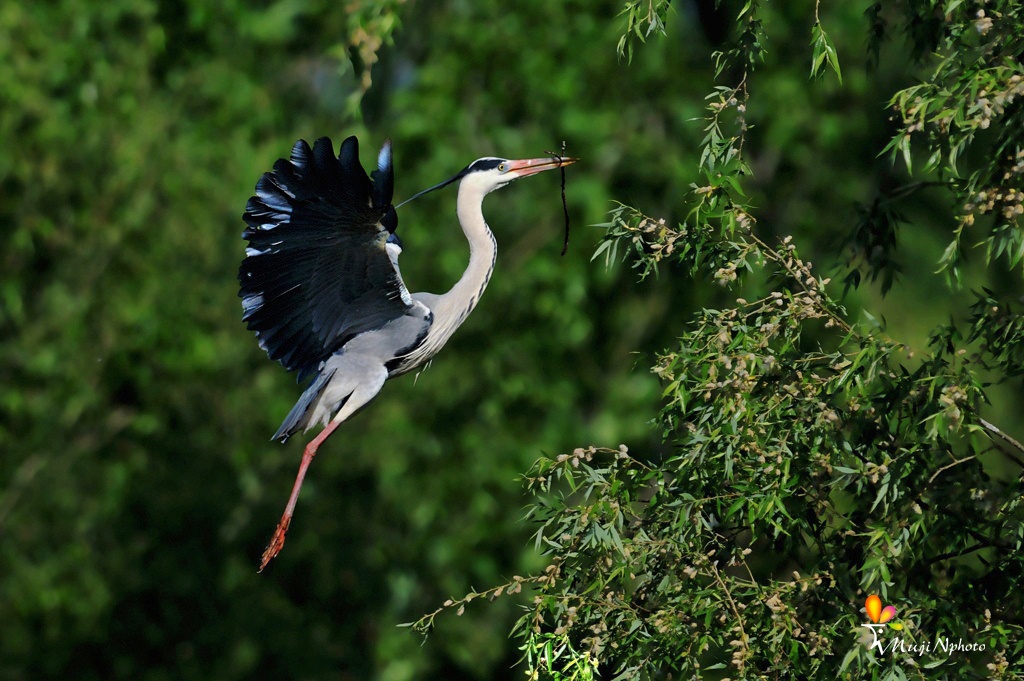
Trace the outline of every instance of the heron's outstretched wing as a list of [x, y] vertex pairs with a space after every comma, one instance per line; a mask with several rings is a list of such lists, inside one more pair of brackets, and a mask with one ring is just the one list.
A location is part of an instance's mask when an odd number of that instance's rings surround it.
[[390, 140], [384, 143], [372, 181], [359, 163], [357, 138], [348, 137], [336, 158], [329, 138], [318, 139], [312, 149], [302, 139], [294, 145], [289, 160], [279, 159], [272, 170], [261, 177], [243, 215], [248, 226], [242, 237], [250, 242], [238, 273], [245, 320], [270, 358], [280, 361], [287, 369], [298, 371], [300, 380], [317, 371], [321, 363], [357, 334], [376, 329], [405, 314], [413, 303], [387, 248], [387, 240], [397, 227], [397, 216], [392, 205], [393, 177]]

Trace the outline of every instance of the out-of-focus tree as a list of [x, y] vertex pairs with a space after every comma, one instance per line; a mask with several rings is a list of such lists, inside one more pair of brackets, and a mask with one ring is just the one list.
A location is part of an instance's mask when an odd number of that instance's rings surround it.
[[[209, 3], [192, 0], [60, 1], [3, 4], [0, 16], [0, 216], [5, 224], [0, 303], [0, 679], [381, 678], [521, 678], [507, 634], [519, 615], [522, 593], [440, 622], [427, 644], [398, 626], [473, 585], [500, 584], [511, 575], [548, 574], [521, 518], [524, 498], [515, 478], [542, 452], [571, 451], [578, 442], [629, 443], [633, 452], [673, 457], [674, 434], [662, 445], [658, 376], [639, 370], [689, 328], [694, 308], [734, 309], [735, 294], [686, 276], [668, 253], [659, 276], [636, 284], [629, 268], [604, 269], [589, 261], [613, 198], [667, 219], [665, 231], [629, 233], [639, 244], [676, 233], [696, 203], [688, 185], [722, 185], [694, 177], [702, 163], [704, 96], [713, 86], [713, 54], [733, 45], [735, 10], [712, 2], [630, 3], [644, 46], [633, 43], [632, 63], [614, 49], [628, 20], [619, 2], [410, 1]], [[427, 372], [398, 381], [322, 450], [308, 480], [285, 553], [264, 576], [254, 566], [281, 509], [302, 447], [301, 437], [283, 447], [267, 441], [300, 390], [258, 347], [241, 322], [235, 277], [243, 248], [240, 214], [258, 176], [298, 138], [358, 134], [366, 152], [390, 135], [396, 148], [399, 199], [443, 179], [480, 155], [535, 156], [566, 142], [581, 163], [569, 169], [567, 192], [574, 233], [568, 256], [559, 259], [562, 219], [557, 177], [537, 178], [489, 197], [484, 210], [499, 239], [499, 268], [480, 307]], [[956, 219], [930, 174], [918, 191], [878, 153], [898, 131], [878, 106], [928, 72], [932, 46], [913, 56], [899, 41], [879, 42], [875, 71], [843, 61], [843, 79], [807, 80], [810, 3], [755, 8], [772, 45], [750, 79], [744, 158], [753, 174], [740, 182], [765, 245], [785, 229], [820, 264], [843, 248], [866, 282], [877, 262], [904, 267], [885, 301], [866, 285], [850, 292], [849, 308], [866, 304], [887, 314], [891, 337], [918, 343], [963, 295], [939, 296], [913, 266], [938, 261]], [[403, 273], [413, 289], [440, 291], [456, 280], [467, 259], [448, 191], [402, 207]], [[867, 2], [822, 6], [822, 24], [838, 58], [862, 50]], [[715, 231], [689, 239], [724, 257], [744, 233], [728, 238], [704, 211]], [[814, 327], [800, 338], [836, 353], [829, 330]], [[900, 231], [863, 245], [883, 213]], [[764, 280], [747, 276], [743, 296], [757, 301], [770, 290]], [[743, 62], [731, 57], [719, 83], [734, 88]], [[728, 186], [706, 199], [747, 206]], [[1018, 279], [986, 280], [1001, 300]], [[976, 262], [960, 266], [967, 285], [984, 275]], [[985, 158], [985, 131], [969, 152]], [[725, 101], [726, 136], [737, 107]], [[640, 228], [625, 210], [618, 229]], [[899, 18], [888, 8], [873, 25]]]
[[[277, 2], [256, 6], [182, 1], [115, 0], [107, 3], [6, 3], [0, 13], [0, 216], [7, 227], [0, 285], [0, 574], [0, 678], [212, 678], [411, 678], [432, 672], [453, 679], [506, 673], [516, 656], [505, 636], [517, 613], [512, 603], [483, 623], [459, 622], [434, 636], [429, 649], [398, 626], [452, 592], [538, 566], [521, 517], [522, 494], [514, 479], [541, 451], [558, 451], [585, 437], [654, 442], [644, 416], [656, 406], [657, 382], [633, 371], [635, 350], [652, 350], [665, 338], [666, 311], [687, 289], [661, 284], [644, 293], [588, 265], [594, 230], [616, 185], [655, 196], [627, 170], [661, 143], [643, 133], [640, 120], [677, 127], [685, 97], [654, 115], [645, 111], [667, 77], [660, 68], [629, 74], [605, 46], [615, 8], [519, 3]], [[566, 258], [558, 258], [562, 218], [557, 177], [490, 198], [485, 208], [500, 244], [499, 266], [482, 305], [428, 372], [394, 384], [318, 457], [291, 532], [287, 558], [259, 577], [254, 566], [284, 501], [302, 446], [301, 437], [284, 447], [267, 441], [300, 389], [262, 353], [240, 320], [236, 275], [243, 251], [241, 212], [257, 178], [300, 137], [312, 138], [358, 134], [366, 151], [390, 135], [395, 141], [400, 198], [441, 179], [481, 155], [534, 156], [567, 140], [572, 151], [592, 159], [589, 171], [570, 175], [569, 196], [576, 237]], [[415, 290], [442, 290], [456, 279], [468, 258], [448, 192], [403, 208], [404, 274]], [[526, 26], [552, 26], [552, 38], [515, 47]], [[685, 65], [689, 53], [680, 44], [663, 46], [667, 61]], [[608, 83], [630, 94], [631, 105], [605, 100]], [[667, 183], [653, 167], [642, 178]], [[668, 160], [680, 168], [685, 151]]]

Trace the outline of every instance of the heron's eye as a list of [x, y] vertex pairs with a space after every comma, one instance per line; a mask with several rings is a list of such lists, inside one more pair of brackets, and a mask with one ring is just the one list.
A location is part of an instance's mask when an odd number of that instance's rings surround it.
[[507, 168], [506, 163], [502, 163], [498, 165], [497, 169], [502, 173], [506, 172]]

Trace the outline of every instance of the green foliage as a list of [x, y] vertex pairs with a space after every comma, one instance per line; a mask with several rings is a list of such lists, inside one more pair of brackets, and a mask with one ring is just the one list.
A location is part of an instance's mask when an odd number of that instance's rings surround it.
[[843, 244], [846, 251], [846, 261], [842, 264], [847, 273], [844, 277], [844, 293], [859, 286], [863, 278], [869, 277], [872, 284], [881, 276], [880, 291], [884, 296], [891, 288], [902, 268], [896, 260], [898, 226], [906, 221], [895, 206], [899, 199], [889, 197], [883, 198], [874, 199], [870, 207], [858, 206], [856, 223]]
[[[758, 150], [749, 120], [765, 40], [749, 38], [757, 3], [747, 3], [737, 15], [737, 47], [716, 54], [717, 75], [736, 80], [709, 93], [702, 149], [684, 220], [674, 224], [622, 204], [613, 209], [594, 257], [612, 263], [624, 258], [644, 278], [656, 272], [682, 273], [737, 293], [680, 324], [677, 343], [657, 355], [652, 370], [663, 386], [662, 407], [655, 422], [666, 444], [657, 454], [591, 447], [539, 460], [525, 477], [536, 544], [551, 560], [545, 571], [514, 583], [533, 585], [533, 599], [514, 628], [530, 678], [573, 679], [728, 678], [1024, 678], [1020, 588], [1024, 573], [1023, 446], [984, 417], [992, 377], [1018, 376], [1024, 344], [1020, 315], [987, 288], [956, 320], [933, 327], [924, 348], [900, 341], [870, 315], [858, 323], [832, 291], [831, 277], [816, 273], [790, 236], [766, 240], [748, 191]], [[897, 206], [927, 185], [960, 191], [955, 181], [902, 185], [854, 216], [845, 244], [846, 292], [860, 285], [863, 272], [887, 292], [895, 284], [896, 228], [909, 222]], [[896, 607], [900, 634], [903, 650], [872, 650], [863, 603], [872, 592]], [[812, 76], [827, 63], [839, 74], [836, 50], [815, 16]], [[989, 142], [999, 149], [1023, 140], [1012, 128]], [[950, 654], [941, 640], [971, 642], [975, 649]], [[977, 159], [982, 175], [1003, 163], [997, 155]], [[425, 631], [437, 611], [416, 624]]]
[[[710, 678], [749, 676], [920, 678], [977, 674], [1020, 679], [1020, 346], [1019, 272], [1002, 269], [1016, 250], [1016, 223], [991, 224], [991, 264], [957, 262], [968, 293], [942, 293], [930, 270], [972, 202], [979, 226], [1003, 214], [1011, 184], [993, 169], [1019, 144], [1019, 98], [994, 106], [1016, 73], [1019, 10], [1010, 2], [715, 3], [522, 1], [205, 3], [194, 0], [4, 3], [0, 21], [0, 217], [7, 226], [0, 293], [0, 679], [480, 678], [660, 676], [682, 668]], [[286, 550], [267, 574], [255, 575], [256, 561], [278, 517], [304, 442], [266, 442], [300, 391], [245, 332], [236, 295], [242, 210], [257, 177], [297, 139], [359, 134], [366, 165], [385, 136], [395, 141], [399, 199], [440, 180], [480, 155], [535, 156], [565, 140], [577, 163], [566, 178], [574, 241], [562, 259], [558, 177], [539, 176], [492, 195], [483, 208], [500, 242], [498, 268], [482, 304], [426, 373], [391, 383], [374, 405], [325, 444], [308, 478]], [[403, 274], [414, 290], [444, 291], [466, 266], [447, 191], [402, 208]], [[882, 659], [860, 640], [864, 594], [874, 588], [894, 605], [913, 642], [958, 635], [987, 645], [983, 654]], [[946, 131], [938, 108], [886, 120], [877, 103], [915, 104], [898, 93], [925, 85], [918, 95], [958, 112]], [[891, 141], [908, 147], [916, 178], [877, 155]], [[428, 611], [429, 642], [396, 626]], [[516, 477], [527, 469], [527, 523]], [[948, 154], [973, 129], [952, 170]], [[883, 322], [858, 322], [866, 306]], [[866, 33], [870, 70], [859, 68]]]
[[[944, 8], [945, 20], [938, 42], [939, 56], [934, 72], [926, 82], [900, 90], [892, 97], [891, 105], [901, 118], [900, 129], [887, 148], [894, 158], [901, 157], [910, 171], [915, 148], [921, 148], [927, 155], [922, 170], [951, 181], [959, 216], [953, 239], [942, 256], [941, 265], [957, 283], [961, 282], [961, 267], [969, 246], [984, 245], [986, 262], [1005, 257], [1012, 269], [1024, 262], [1024, 242], [1019, 218], [1024, 212], [1024, 150], [1020, 143], [1024, 126], [1024, 68], [1019, 57], [1024, 47], [1024, 8], [1012, 1], [979, 3], [950, 0]], [[985, 151], [968, 155], [979, 138]]]
[[[624, 445], [617, 453], [586, 449], [537, 463], [527, 486], [538, 498], [529, 515], [541, 524], [536, 540], [552, 557], [552, 565], [538, 586], [533, 609], [517, 624], [531, 668], [558, 678], [586, 678], [601, 665], [617, 678], [647, 678], [657, 670], [693, 675], [728, 665], [739, 679], [768, 673], [796, 679], [819, 675], [887, 678], [883, 668], [939, 667], [968, 678], [989, 668], [1012, 676], [1023, 670], [1003, 664], [1017, 656], [1020, 603], [1012, 596], [1021, 577], [1024, 518], [1021, 480], [992, 480], [983, 467], [992, 426], [978, 416], [983, 390], [952, 329], [938, 330], [930, 353], [916, 359], [908, 348], [886, 338], [880, 329], [847, 326], [842, 310], [788, 238], [775, 250], [749, 232], [705, 224], [684, 234], [689, 247], [672, 256], [729, 287], [743, 271], [764, 269], [779, 286], [769, 295], [719, 310], [704, 310], [652, 369], [664, 383], [664, 405], [657, 421], [673, 453], [649, 465], [631, 457]], [[908, 640], [920, 645], [939, 636], [983, 642], [988, 652], [965, 661], [938, 650], [917, 660], [873, 658], [854, 634], [865, 619], [860, 605], [868, 592], [897, 604]], [[637, 258], [653, 268], [669, 245], [680, 243], [684, 235], [635, 213], [623, 220], [611, 238], [641, 245]], [[809, 349], [808, 334], [835, 350]], [[1015, 337], [1006, 327], [990, 331], [997, 338]]]
[[[624, 171], [670, 136], [687, 135], [672, 113], [693, 108], [681, 93], [659, 99], [661, 67], [622, 68], [614, 52], [614, 6], [601, 19], [577, 6], [546, 2], [313, 2], [227, 3], [119, 0], [112, 2], [4, 3], [0, 15], [0, 216], [5, 224], [0, 314], [0, 679], [153, 679], [501, 677], [517, 657], [506, 636], [516, 616], [514, 603], [499, 601], [485, 623], [460, 620], [440, 628], [428, 647], [396, 625], [434, 607], [445, 595], [539, 566], [518, 518], [523, 497], [515, 479], [537, 456], [591, 436], [654, 443], [642, 417], [658, 403], [655, 377], [634, 373], [634, 351], [651, 352], [667, 337], [669, 319], [651, 312], [691, 295], [682, 283], [643, 293], [587, 263], [595, 236], [576, 229], [568, 254], [560, 259], [562, 216], [557, 175], [533, 177], [488, 198], [484, 209], [500, 243], [497, 269], [482, 304], [426, 372], [390, 383], [373, 405], [328, 442], [310, 471], [285, 552], [268, 573], [256, 575], [256, 563], [286, 500], [305, 438], [281, 445], [268, 440], [302, 389], [266, 357], [240, 320], [236, 275], [243, 252], [241, 213], [257, 179], [299, 139], [358, 134], [367, 167], [385, 137], [394, 138], [400, 200], [484, 155], [539, 156], [565, 138], [573, 155], [608, 161], [567, 175], [573, 226], [600, 220], [615, 186], [633, 186], [637, 197], [652, 197], [665, 172], [656, 166], [637, 176]], [[444, 291], [462, 274], [468, 254], [453, 214], [454, 193], [448, 190], [402, 208], [403, 273], [412, 290]], [[559, 28], [526, 51], [518, 40], [538, 25]], [[697, 58], [678, 47], [651, 45], [677, 66]], [[682, 169], [688, 152], [665, 154], [668, 164]], [[609, 86], [623, 93], [625, 102], [606, 98]], [[660, 137], [643, 130], [659, 119]]]
[[986, 289], [982, 294], [977, 294], [975, 303], [971, 307], [971, 317], [967, 341], [971, 343], [978, 342], [978, 351], [972, 354], [971, 361], [978, 363], [1002, 380], [1020, 376], [1024, 370], [1024, 316], [1019, 312], [1015, 312], [1012, 305], [1006, 301], [999, 300], [992, 291]]
[[653, 34], [663, 35], [665, 31], [665, 22], [666, 16], [671, 7], [670, 0], [628, 0], [619, 15], [625, 17], [626, 27], [617, 45], [617, 51], [620, 57], [625, 57], [628, 63], [632, 63], [635, 41], [643, 43]]
[[813, 52], [811, 70], [811, 77], [816, 77], [821, 75], [823, 71], [823, 66], [827, 64], [834, 71], [839, 82], [842, 83], [842, 76], [836, 49], [820, 23], [816, 20], [812, 30], [812, 44]]

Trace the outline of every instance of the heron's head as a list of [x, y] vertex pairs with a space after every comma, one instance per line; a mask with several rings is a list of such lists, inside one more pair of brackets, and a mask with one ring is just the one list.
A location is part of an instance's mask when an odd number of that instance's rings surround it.
[[473, 191], [481, 196], [502, 187], [519, 178], [562, 167], [577, 162], [575, 157], [554, 157], [514, 160], [492, 157], [481, 158], [471, 163], [458, 173], [445, 181], [418, 193], [403, 202], [400, 206], [425, 194], [461, 180], [460, 186]]
[[517, 179], [574, 163], [578, 159], [554, 157], [514, 160], [490, 157], [486, 157], [474, 161], [462, 171], [462, 182], [484, 195]]

